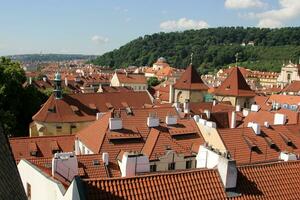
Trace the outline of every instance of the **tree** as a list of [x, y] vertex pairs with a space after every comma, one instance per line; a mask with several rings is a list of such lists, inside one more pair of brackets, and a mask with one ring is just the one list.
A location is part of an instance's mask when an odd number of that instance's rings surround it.
[[158, 77], [150, 77], [147, 81], [149, 87], [153, 87], [159, 84], [161, 82], [156, 78]]
[[33, 87], [25, 88], [24, 89], [23, 85], [26, 80], [25, 71], [21, 68], [19, 63], [11, 61], [10, 59], [1, 56], [0, 61], [0, 121], [3, 128], [5, 134], [12, 136], [23, 136], [28, 134], [28, 130], [32, 115], [39, 110], [40, 106], [46, 99], [44, 95]]

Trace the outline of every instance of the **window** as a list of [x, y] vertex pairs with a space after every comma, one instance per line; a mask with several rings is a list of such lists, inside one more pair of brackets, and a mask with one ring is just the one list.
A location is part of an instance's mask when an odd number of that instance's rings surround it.
[[192, 168], [192, 160], [188, 160], [187, 162], [186, 160], [186, 169], [188, 169]]
[[56, 126], [56, 130], [57, 132], [61, 132], [62, 130], [62, 126]]
[[175, 170], [175, 162], [171, 162], [173, 163], [169, 163], [168, 166], [168, 170]]
[[26, 185], [27, 191], [27, 195], [28, 199], [31, 199], [31, 186], [28, 182]]
[[157, 168], [157, 165], [155, 164], [151, 165], [150, 166], [150, 172], [156, 172]]

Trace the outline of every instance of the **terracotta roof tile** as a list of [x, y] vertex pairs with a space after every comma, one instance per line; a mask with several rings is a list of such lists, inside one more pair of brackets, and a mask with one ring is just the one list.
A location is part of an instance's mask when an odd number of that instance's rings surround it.
[[255, 94], [254, 91], [252, 91], [246, 81], [238, 67], [233, 67], [230, 74], [229, 75], [222, 83], [219, 87], [214, 90], [214, 94], [216, 95], [227, 96], [237, 96], [235, 97], [247, 96], [251, 97], [256, 95]]
[[174, 85], [174, 88], [178, 89], [193, 90], [208, 90], [208, 86], [205, 85], [198, 73], [192, 65], [189, 65], [187, 69], [185, 71], [181, 76], [179, 80], [178, 79]]
[[[115, 109], [123, 108], [121, 103], [126, 102], [131, 107], [141, 107], [145, 104], [152, 104], [150, 97], [147, 92], [123, 91], [119, 91], [121, 92], [103, 93], [75, 94], [64, 95], [63, 99], [56, 99], [52, 94], [47, 101], [43, 106], [33, 117], [33, 121], [50, 122], [73, 122], [94, 121], [96, 118], [96, 112], [106, 112], [112, 109], [106, 106], [107, 102]], [[77, 111], [72, 110], [71, 106], [75, 106], [79, 109]], [[89, 104], [94, 104], [97, 109], [90, 108]], [[136, 101], [137, 98], [140, 101]]]
[[[230, 153], [232, 158], [236, 160], [238, 164], [245, 164], [263, 162], [268, 162], [280, 159], [279, 158], [280, 152], [285, 151], [292, 152], [298, 154], [300, 153], [300, 132], [296, 132], [289, 130], [295, 128], [296, 128], [300, 125], [275, 125], [268, 128], [261, 126], [261, 135], [256, 135], [252, 129], [253, 128], [246, 128], [224, 129], [217, 129], [227, 149]], [[282, 135], [286, 136], [288, 138], [292, 141], [292, 145], [287, 144]], [[256, 145], [257, 148], [253, 148], [252, 151], [249, 147], [249, 143]], [[270, 147], [270, 140], [275, 144]]]
[[300, 81], [293, 81], [293, 82], [285, 87], [282, 91], [283, 92], [297, 92], [297, 94], [300, 90]]
[[129, 84], [147, 84], [147, 81], [144, 75], [145, 74], [136, 74], [126, 73], [128, 74], [122, 73], [117, 73], [117, 76], [120, 83]]
[[[29, 137], [24, 137], [10, 138], [9, 140], [11, 148], [15, 158], [17, 161], [23, 158], [26, 159], [30, 158], [43, 157], [49, 157], [53, 156], [53, 150], [57, 150], [65, 152], [70, 152], [74, 150], [74, 143], [75, 139], [74, 135], [65, 135], [63, 136], [51, 136]], [[37, 156], [33, 156], [29, 153], [32, 151], [37, 151]]]

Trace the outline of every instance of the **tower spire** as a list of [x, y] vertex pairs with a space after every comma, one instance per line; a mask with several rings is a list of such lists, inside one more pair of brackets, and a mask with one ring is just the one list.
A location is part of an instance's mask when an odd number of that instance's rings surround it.
[[61, 74], [57, 71], [55, 75], [54, 84], [55, 84], [54, 87], [54, 95], [56, 99], [62, 99], [62, 95], [61, 80]]

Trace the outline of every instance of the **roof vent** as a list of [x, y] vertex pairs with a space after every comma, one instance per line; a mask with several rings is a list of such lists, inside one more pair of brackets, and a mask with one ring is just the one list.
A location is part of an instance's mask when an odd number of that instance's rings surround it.
[[103, 152], [102, 156], [102, 160], [105, 165], [107, 166], [109, 163], [109, 154], [107, 152]]
[[285, 135], [281, 133], [279, 133], [282, 138], [284, 141], [288, 146], [292, 146], [293, 144], [292, 140], [288, 137]]
[[267, 129], [268, 127], [269, 129], [270, 125], [268, 121], [266, 121], [265, 120], [264, 125]]

